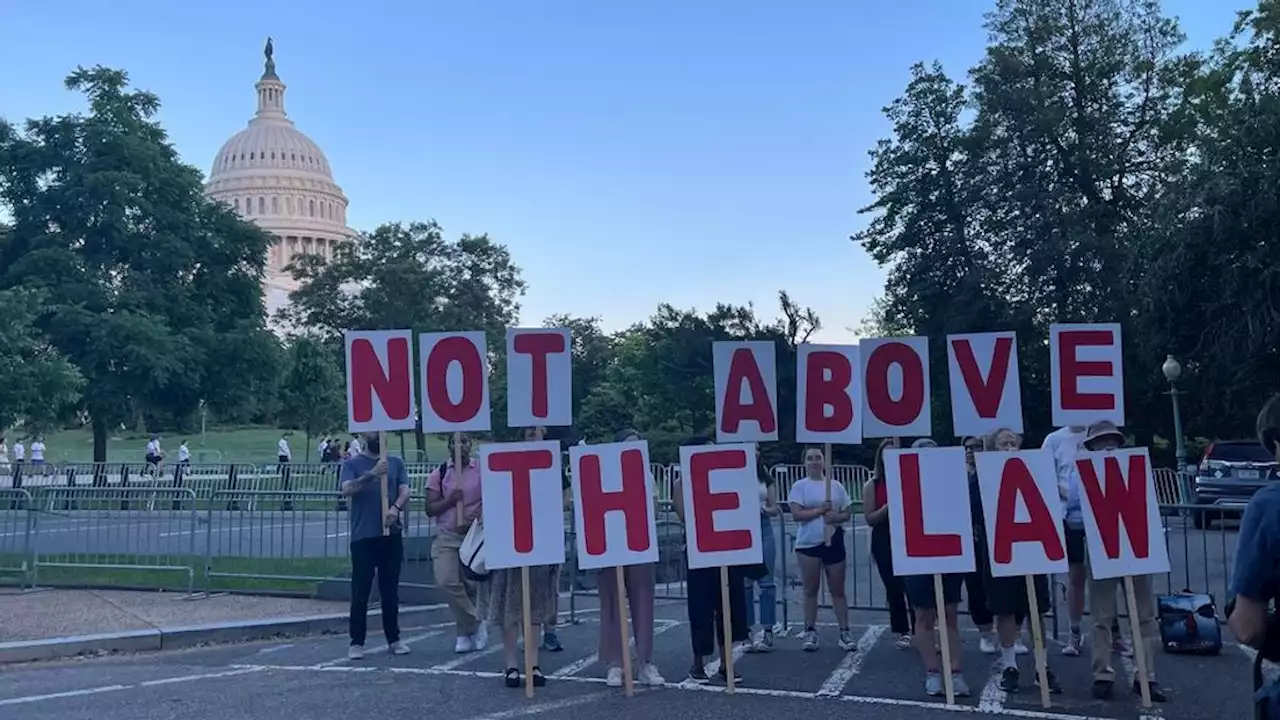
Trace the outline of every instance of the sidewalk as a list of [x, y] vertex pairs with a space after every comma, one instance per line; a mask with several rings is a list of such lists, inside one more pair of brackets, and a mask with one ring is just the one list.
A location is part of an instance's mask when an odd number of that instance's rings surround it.
[[[348, 606], [346, 602], [236, 595], [193, 597], [178, 593], [96, 590], [54, 589], [23, 593], [12, 589], [0, 592], [0, 664], [109, 652], [128, 652], [165, 649], [215, 642], [234, 642], [284, 635], [304, 635], [346, 631]], [[380, 629], [380, 611], [370, 610], [370, 631]], [[402, 607], [401, 615], [425, 612], [427, 607]]]

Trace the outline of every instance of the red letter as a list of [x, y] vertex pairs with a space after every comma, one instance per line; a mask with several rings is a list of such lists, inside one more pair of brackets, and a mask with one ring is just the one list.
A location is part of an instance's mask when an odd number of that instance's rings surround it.
[[[854, 409], [847, 391], [853, 379], [853, 369], [847, 357], [839, 353], [826, 351], [816, 351], [808, 353], [806, 365], [805, 408], [805, 427], [812, 432], [841, 432], [853, 423]], [[828, 406], [833, 409], [832, 417], [825, 417], [824, 410]], [[828, 381], [825, 372], [829, 370], [832, 375]]]
[[[866, 360], [866, 376], [868, 380], [864, 389], [869, 411], [883, 423], [894, 426], [905, 426], [911, 424], [923, 411], [926, 399], [924, 393], [924, 369], [918, 356], [910, 346], [896, 341], [877, 346]], [[893, 363], [901, 366], [903, 382], [903, 393], [901, 398], [895, 401], [889, 392], [888, 371]], [[876, 378], [877, 382], [871, 382], [871, 378]]]
[[[764, 380], [750, 350], [745, 348], [739, 348], [733, 352], [727, 377], [721, 428], [724, 433], [737, 433], [743, 420], [752, 420], [758, 423], [762, 433], [772, 433], [776, 431], [776, 421]], [[742, 405], [740, 401], [742, 382], [748, 383], [751, 400], [750, 405]]]
[[583, 454], [579, 468], [580, 476], [585, 549], [590, 556], [603, 555], [607, 550], [605, 517], [611, 511], [621, 511], [625, 520], [627, 547], [631, 552], [643, 552], [649, 548], [648, 494], [646, 484], [646, 469], [643, 454], [638, 450], [631, 449], [621, 453], [622, 479], [622, 490], [613, 492], [602, 491], [602, 473], [600, 455]]
[[971, 344], [968, 340], [959, 339], [952, 342], [957, 363], [961, 371], [962, 379], [969, 393], [979, 418], [992, 419], [997, 417], [1004, 388], [1008, 374], [1013, 344], [1013, 339], [1008, 337], [998, 337], [995, 342], [991, 367], [988, 376], [984, 379], [973, 352]]
[[[1004, 464], [998, 494], [994, 537], [993, 558], [996, 563], [1007, 564], [1012, 562], [1012, 548], [1015, 543], [1028, 542], [1038, 542], [1043, 546], [1045, 554], [1050, 560], [1060, 561], [1066, 554], [1056, 529], [1055, 522], [1026, 464], [1020, 458], [1013, 458]], [[1021, 523], [1016, 521], [1017, 498], [1021, 494], [1029, 514], [1029, 522]]]
[[1079, 391], [1079, 379], [1083, 377], [1110, 377], [1115, 371], [1110, 361], [1080, 361], [1077, 356], [1078, 348], [1088, 346], [1112, 346], [1115, 338], [1111, 332], [1098, 330], [1086, 331], [1060, 331], [1058, 338], [1060, 355], [1059, 362], [1059, 378], [1061, 405], [1064, 410], [1081, 410], [1106, 411], [1115, 409], [1115, 397], [1106, 393], [1084, 393]]
[[929, 533], [925, 531], [919, 458], [917, 454], [900, 454], [900, 467], [906, 552], [909, 557], [955, 557], [963, 554], [961, 538], [958, 534], [938, 533]]
[[1103, 462], [1105, 486], [1099, 481], [1093, 462], [1085, 459], [1077, 460], [1082, 487], [1087, 494], [1106, 556], [1114, 561], [1120, 557], [1120, 528], [1121, 520], [1137, 560], [1149, 557], [1149, 536], [1146, 486], [1147, 468], [1143, 455], [1135, 454], [1129, 456], [1127, 477], [1116, 457], [1106, 457]]
[[532, 363], [532, 414], [538, 418], [545, 418], [549, 415], [548, 402], [548, 388], [549, 382], [547, 362], [547, 355], [565, 352], [566, 348], [563, 335], [559, 333], [525, 333], [514, 336], [513, 348], [517, 353], [529, 355]]
[[492, 471], [510, 473], [512, 480], [513, 503], [514, 513], [513, 521], [514, 525], [513, 533], [516, 552], [522, 554], [533, 552], [533, 543], [532, 494], [531, 489], [532, 471], [549, 469], [553, 466], [554, 458], [549, 450], [533, 450], [513, 452], [497, 452], [489, 455], [489, 466]]
[[403, 338], [393, 338], [388, 342], [386, 355], [388, 366], [385, 374], [372, 343], [366, 339], [361, 338], [353, 340], [351, 348], [351, 363], [353, 412], [356, 422], [370, 422], [373, 418], [373, 402], [375, 394], [390, 419], [403, 419], [411, 417], [412, 400], [410, 372], [412, 366], [408, 341]]
[[690, 457], [690, 485], [693, 504], [692, 511], [699, 551], [708, 553], [744, 550], [752, 546], [750, 531], [745, 529], [718, 531], [714, 528], [713, 513], [719, 510], [732, 510], [739, 507], [739, 496], [735, 493], [713, 493], [710, 488], [710, 475], [715, 470], [746, 469], [746, 453], [738, 450], [700, 452]]
[[[474, 418], [479, 411], [483, 402], [484, 384], [484, 365], [474, 345], [465, 337], [449, 337], [438, 342], [432, 349], [426, 363], [426, 392], [432, 410], [443, 420], [450, 423], [462, 423]], [[455, 404], [450, 397], [447, 385], [447, 373], [451, 364], [456, 362], [461, 366], [463, 382], [461, 399]]]

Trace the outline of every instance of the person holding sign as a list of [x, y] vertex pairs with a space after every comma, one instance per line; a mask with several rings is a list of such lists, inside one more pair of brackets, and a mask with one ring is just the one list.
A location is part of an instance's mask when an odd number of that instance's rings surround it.
[[890, 614], [891, 630], [896, 636], [895, 646], [900, 650], [906, 650], [912, 647], [912, 627], [915, 619], [907, 600], [902, 578], [894, 574], [892, 558], [892, 544], [890, 535], [884, 454], [887, 449], [895, 449], [899, 446], [897, 438], [889, 438], [882, 441], [876, 451], [872, 478], [865, 483], [863, 489], [863, 510], [866, 523], [872, 528], [871, 553], [884, 587]]
[[[1119, 607], [1116, 594], [1123, 588], [1123, 576], [1089, 580], [1088, 587], [1089, 609], [1093, 627], [1091, 650], [1093, 679], [1092, 694], [1096, 699], [1105, 700], [1112, 698], [1115, 675], [1111, 662], [1114, 641], [1118, 638]], [[1132, 575], [1141, 641], [1133, 643], [1133, 652], [1143, 652], [1150, 696], [1153, 702], [1165, 702], [1168, 698], [1155, 679], [1155, 649], [1161, 640], [1156, 615], [1156, 605], [1153, 574]], [[1110, 452], [1118, 449], [1125, 444], [1125, 437], [1112, 422], [1102, 421], [1089, 426], [1083, 443], [1086, 451], [1093, 452]], [[1078, 510], [1080, 490], [1077, 484], [1074, 501]], [[1135, 694], [1140, 694], [1141, 690], [1135, 678], [1132, 689]], [[1142, 479], [1130, 478], [1130, 482], [1138, 482]]]
[[[693, 659], [688, 679], [694, 683], [705, 684], [711, 681], [705, 670], [705, 660], [719, 647], [721, 662], [715, 680], [729, 684], [728, 668], [731, 662], [732, 645], [749, 640], [749, 630], [746, 620], [746, 603], [744, 566], [729, 566], [728, 571], [729, 643], [726, 647], [723, 629], [727, 623], [724, 614], [724, 598], [721, 592], [721, 567], [688, 568], [686, 572], [686, 600], [693, 654]], [[679, 477], [673, 482], [672, 496], [674, 508], [680, 521], [686, 525], [691, 521], [688, 515], [693, 509], [685, 507], [683, 477]], [[686, 442], [684, 446], [715, 445], [709, 438], [698, 437]], [[742, 682], [742, 674], [734, 663], [732, 683], [736, 685]], [[688, 557], [689, 547], [686, 539], [685, 553]]]
[[[350, 501], [349, 530], [352, 571], [348, 659], [363, 659], [366, 640], [368, 601], [376, 573], [379, 588], [383, 631], [392, 653], [398, 655], [409, 654], [410, 648], [400, 640], [398, 622], [398, 585], [403, 559], [402, 527], [401, 514], [409, 501], [410, 487], [406, 468], [402, 459], [394, 456], [380, 460], [379, 432], [366, 433], [362, 453], [343, 462], [340, 475], [340, 490]], [[396, 492], [386, 514], [382, 514], [380, 484], [383, 477]], [[384, 527], [390, 530], [384, 535]]]
[[[610, 687], [624, 687], [623, 654], [630, 651], [623, 644], [621, 639], [622, 621], [620, 599], [618, 595], [617, 573], [621, 573], [630, 610], [630, 623], [640, 669], [636, 677], [641, 685], [662, 686], [666, 682], [653, 662], [654, 648], [654, 604], [656, 585], [655, 567], [651, 563], [600, 568], [597, 583], [600, 607], [600, 635], [597, 656], [606, 669], [606, 684]], [[615, 442], [631, 442], [641, 440], [640, 433], [632, 429], [624, 429], [616, 434]]]
[[774, 627], [777, 621], [776, 586], [774, 571], [777, 550], [774, 520], [781, 515], [782, 509], [777, 500], [776, 480], [760, 458], [757, 443], [757, 474], [760, 480], [760, 512], [761, 534], [765, 574], [757, 579], [747, 579], [747, 623], [749, 628], [755, 624], [756, 615], [754, 591], [758, 588], [759, 617], [761, 626], [752, 639], [748, 647], [748, 652], [759, 653], [771, 652], [774, 644]]
[[[1004, 692], [1016, 692], [1021, 681], [1016, 657], [1020, 654], [1018, 645], [1024, 618], [1031, 619], [1031, 604], [1024, 575], [1003, 577], [987, 577], [987, 596], [988, 606], [995, 618], [999, 643], [1000, 661], [1002, 668], [1000, 687]], [[1001, 429], [986, 437], [985, 447], [986, 451], [1013, 452], [1021, 450], [1023, 436], [1008, 429]], [[1042, 628], [1047, 627], [1043, 615], [1051, 606], [1048, 577], [1036, 574], [1033, 578], [1036, 607], [1043, 617], [1039, 618]], [[1054, 672], [1046, 667], [1045, 675], [1049, 691], [1053, 694], [1062, 694], [1062, 687]], [[1037, 687], [1040, 681], [1037, 673], [1036, 681]]]
[[[459, 550], [472, 522], [482, 516], [482, 504], [480, 471], [472, 460], [471, 438], [463, 433], [449, 436], [448, 446], [450, 459], [432, 472], [427, 481], [426, 514], [436, 519], [435, 534], [431, 546], [431, 556], [436, 583], [447, 593], [447, 601], [454, 616], [456, 632], [455, 653], [465, 653], [484, 649], [488, 638], [477, 610], [479, 584], [469, 582], [462, 576]], [[462, 469], [454, 468], [455, 436], [459, 440], [458, 447], [462, 464]], [[463, 517], [456, 512], [460, 500], [464, 509]]]
[[974, 540], [976, 567], [974, 571], [965, 575], [964, 580], [967, 604], [970, 617], [980, 634], [979, 644], [981, 652], [990, 655], [998, 652], [998, 645], [994, 630], [994, 619], [987, 605], [986, 591], [989, 556], [986, 538], [984, 513], [977, 471], [975, 454], [983, 450], [983, 438], [968, 436], [963, 438], [969, 493], [971, 519], [974, 530]]
[[825, 573], [835, 615], [840, 629], [838, 642], [841, 649], [847, 651], [855, 649], [858, 643], [849, 629], [847, 599], [845, 594], [846, 556], [843, 524], [849, 521], [852, 502], [845, 488], [825, 475], [825, 458], [822, 449], [811, 447], [805, 450], [803, 457], [806, 476], [795, 482], [789, 492], [788, 501], [793, 519], [798, 523], [794, 546], [802, 576], [804, 591], [802, 649], [811, 653], [818, 649], [817, 616], [821, 579]]
[[[927, 696], [938, 697], [944, 694], [942, 659], [935, 644], [935, 632], [938, 615], [938, 599], [935, 593], [934, 575], [908, 575], [901, 578], [914, 615], [913, 637], [926, 671], [925, 687]], [[951, 668], [947, 669], [951, 676], [954, 696], [968, 697], [972, 694], [961, 669], [960, 637], [958, 629], [958, 608], [965, 576], [960, 574], [942, 574], [944, 614], [944, 626], [950, 642]], [[916, 449], [937, 448], [936, 442], [928, 438], [920, 438], [911, 445]]]

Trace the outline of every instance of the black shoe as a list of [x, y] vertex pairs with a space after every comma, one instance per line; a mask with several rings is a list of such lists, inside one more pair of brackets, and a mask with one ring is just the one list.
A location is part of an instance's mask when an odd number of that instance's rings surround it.
[[710, 680], [703, 667], [699, 666], [695, 666], [690, 669], [688, 679], [690, 681], [699, 684], [707, 684]]
[[[1149, 693], [1152, 701], [1162, 703], [1167, 701], [1167, 697], [1165, 693], [1158, 683], [1153, 681], [1148, 683]], [[1133, 693], [1137, 695], [1141, 695], [1141, 689], [1138, 681], [1136, 679], [1132, 686]]]
[[519, 671], [515, 668], [508, 668], [504, 676], [504, 682], [507, 688], [519, 688], [521, 684]]
[[534, 666], [531, 673], [533, 685], [536, 687], [543, 687], [546, 685], [547, 679], [538, 666]]
[[999, 686], [1002, 691], [1009, 693], [1017, 692], [1019, 684], [1019, 670], [1015, 667], [1006, 667], [1002, 673]]
[[[1053, 671], [1047, 668], [1045, 674], [1050, 694], [1058, 695], [1063, 693], [1063, 689], [1059, 681]], [[1039, 675], [1037, 671], [1036, 676], [1036, 684], [1039, 688]]]
[[1094, 680], [1091, 691], [1094, 698], [1098, 700], [1111, 700], [1113, 696], [1113, 691], [1114, 681]]
[[[727, 685], [728, 683], [728, 676], [724, 667], [722, 666], [715, 676], [715, 680], [719, 683]], [[733, 675], [733, 678], [735, 685], [741, 684], [743, 681], [742, 673], [735, 668]]]

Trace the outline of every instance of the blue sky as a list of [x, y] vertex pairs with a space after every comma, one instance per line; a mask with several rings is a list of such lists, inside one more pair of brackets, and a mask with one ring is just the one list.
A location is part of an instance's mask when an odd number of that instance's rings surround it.
[[[912, 62], [938, 59], [957, 77], [979, 59], [986, 37], [980, 23], [992, 0], [902, 0], [892, 3], [822, 0], [789, 3], [760, 0], [499, 0], [342, 3], [229, 0], [207, 3], [148, 0], [29, 2], [4, 0], [0, 53], [0, 113], [10, 120], [80, 109], [79, 97], [62, 90], [61, 79], [79, 63], [126, 68], [135, 84], [158, 94], [164, 105], [161, 118], [185, 160], [207, 172], [218, 147], [250, 119], [265, 37], [273, 36], [290, 117], [323, 148], [350, 201], [349, 224], [364, 231], [386, 221], [436, 218], [449, 235], [486, 232], [509, 247], [530, 286], [523, 303], [525, 325], [557, 312], [600, 316], [609, 330], [645, 319], [661, 301], [707, 311], [718, 301], [753, 304], [763, 317], [775, 317], [779, 288], [816, 310], [826, 326], [821, 341], [848, 340], [885, 282], [883, 272], [847, 237], [865, 224], [855, 211], [869, 201], [866, 151], [889, 130], [879, 110], [902, 91]], [[1247, 0], [1165, 0], [1166, 11], [1180, 17], [1193, 45], [1202, 47], [1229, 29], [1236, 9], [1252, 6]]]

